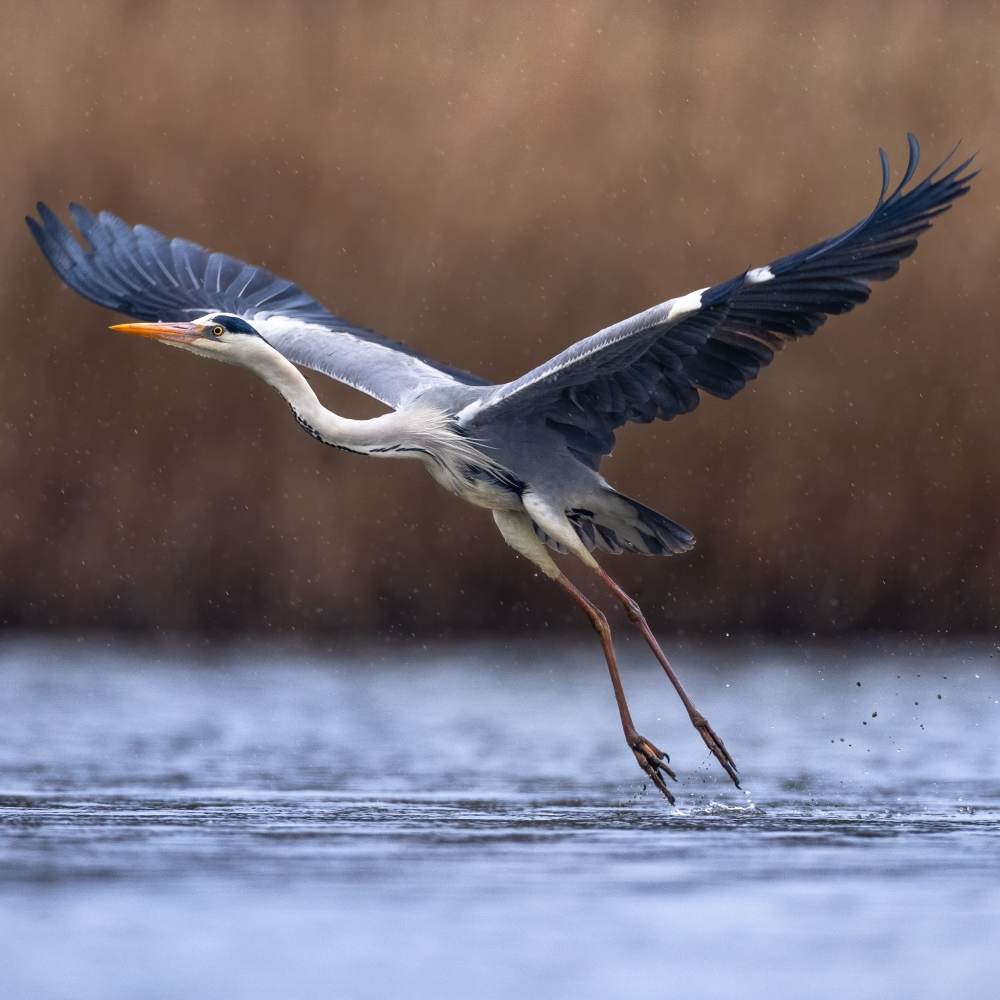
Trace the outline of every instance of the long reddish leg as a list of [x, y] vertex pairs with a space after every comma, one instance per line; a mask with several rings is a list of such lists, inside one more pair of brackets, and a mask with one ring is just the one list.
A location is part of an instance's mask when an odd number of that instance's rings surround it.
[[712, 753], [737, 787], [740, 787], [739, 774], [734, 760], [706, 718], [697, 709], [653, 634], [638, 603], [625, 592], [600, 566], [594, 563], [595, 570], [604, 583], [623, 605], [629, 619], [636, 625], [676, 691], [688, 713], [692, 723]]
[[669, 757], [648, 740], [641, 736], [635, 728], [625, 696], [617, 664], [609, 626], [603, 613], [578, 590], [563, 574], [554, 578], [585, 613], [599, 636], [607, 663], [626, 741], [641, 768], [672, 805], [675, 800], [665, 781], [666, 776], [676, 781], [676, 775], [669, 766]]
[[[544, 574], [562, 587], [587, 616], [600, 639], [609, 671], [626, 741], [642, 769], [671, 804], [675, 799], [665, 782], [666, 776], [676, 781], [676, 776], [670, 767], [668, 756], [639, 734], [634, 725], [626, 700], [611, 639], [611, 632], [604, 614], [569, 581], [552, 559], [546, 548], [536, 535], [531, 519], [524, 512], [500, 510], [493, 512], [493, 517], [503, 537], [512, 548], [537, 566]], [[563, 517], [564, 525], [557, 520], [553, 530], [557, 533], [565, 527], [565, 537], [571, 545], [576, 538], [575, 531]], [[582, 548], [583, 556], [589, 558], [589, 553]]]

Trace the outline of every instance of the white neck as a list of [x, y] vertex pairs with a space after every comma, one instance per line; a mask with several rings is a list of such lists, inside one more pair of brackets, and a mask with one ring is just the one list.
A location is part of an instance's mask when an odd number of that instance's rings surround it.
[[401, 411], [391, 412], [375, 418], [358, 420], [342, 417], [323, 406], [301, 372], [277, 352], [262, 344], [263, 349], [240, 359], [242, 363], [278, 391], [290, 406], [296, 419], [305, 430], [326, 444], [359, 453], [392, 456], [419, 457], [422, 446], [420, 440], [421, 421], [413, 419], [416, 414]]
[[251, 370], [279, 392], [291, 407], [296, 419], [312, 436], [329, 445], [361, 454], [388, 457], [418, 458], [426, 462], [435, 478], [448, 488], [461, 495], [469, 475], [477, 470], [484, 470], [505, 477], [507, 472], [485, 455], [471, 439], [459, 434], [449, 414], [431, 407], [413, 405], [372, 419], [356, 420], [342, 417], [323, 406], [299, 370], [279, 353], [262, 341], [254, 341], [242, 346], [239, 357], [225, 358]]

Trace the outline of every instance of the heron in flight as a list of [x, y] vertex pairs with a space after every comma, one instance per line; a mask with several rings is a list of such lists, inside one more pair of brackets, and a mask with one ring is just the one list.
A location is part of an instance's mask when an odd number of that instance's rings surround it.
[[[69, 206], [83, 244], [44, 203], [26, 222], [45, 256], [63, 281], [83, 297], [137, 320], [110, 328], [249, 369], [283, 395], [299, 425], [320, 442], [357, 455], [417, 459], [442, 486], [472, 504], [489, 509], [505, 541], [561, 587], [584, 612], [600, 638], [627, 744], [642, 770], [671, 803], [675, 800], [666, 779], [677, 780], [665, 753], [638, 732], [625, 697], [606, 616], [563, 572], [550, 551], [576, 556], [623, 606], [675, 689], [700, 737], [738, 788], [740, 779], [735, 760], [685, 689], [636, 602], [603, 568], [593, 553], [667, 555], [691, 550], [695, 537], [680, 524], [614, 489], [598, 471], [623, 424], [673, 418], [696, 409], [702, 392], [728, 399], [744, 387], [788, 342], [814, 333], [830, 315], [846, 313], [869, 298], [871, 282], [891, 278], [933, 220], [969, 189], [971, 158], [947, 170], [948, 159], [919, 183], [911, 184], [919, 161], [919, 143], [908, 134], [909, 158], [903, 178], [890, 194], [888, 157], [881, 149], [882, 187], [875, 207], [865, 218], [840, 234], [727, 280], [671, 299], [584, 338], [515, 380], [497, 384], [444, 364], [338, 318], [292, 282], [226, 255], [139, 225], [131, 227], [113, 214]], [[297, 366], [313, 369], [374, 397], [390, 411], [369, 420], [348, 419], [324, 408]]]

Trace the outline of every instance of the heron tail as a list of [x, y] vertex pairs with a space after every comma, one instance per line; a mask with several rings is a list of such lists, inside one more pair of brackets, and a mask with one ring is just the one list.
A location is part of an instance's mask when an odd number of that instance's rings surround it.
[[691, 532], [668, 517], [614, 490], [608, 489], [591, 508], [574, 508], [567, 513], [579, 536], [589, 549], [598, 548], [614, 554], [628, 552], [652, 555], [670, 555], [685, 552], [694, 547], [695, 539]]

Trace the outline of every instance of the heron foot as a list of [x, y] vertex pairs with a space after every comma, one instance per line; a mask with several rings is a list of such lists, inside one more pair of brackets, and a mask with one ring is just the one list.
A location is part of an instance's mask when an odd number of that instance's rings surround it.
[[653, 783], [666, 798], [670, 804], [674, 804], [675, 800], [674, 796], [666, 784], [665, 777], [676, 781], [676, 775], [669, 765], [669, 756], [636, 732], [628, 738], [627, 742], [639, 765]]
[[708, 748], [715, 757], [731, 779], [737, 788], [741, 787], [738, 771], [734, 760], [726, 748], [721, 738], [717, 735], [707, 719], [699, 715], [692, 715], [690, 719]]

